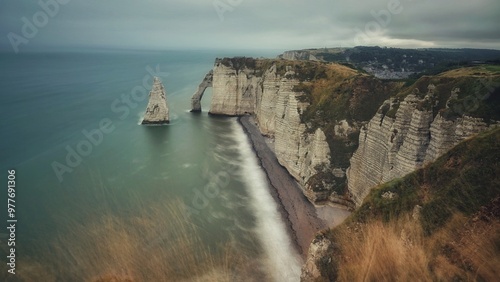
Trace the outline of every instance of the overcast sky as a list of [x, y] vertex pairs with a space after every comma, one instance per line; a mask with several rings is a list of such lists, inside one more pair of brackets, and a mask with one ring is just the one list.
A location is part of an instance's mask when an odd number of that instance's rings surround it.
[[[38, 0], [0, 0], [0, 49], [12, 51], [15, 44], [20, 51], [48, 47], [96, 46], [141, 49], [177, 49], [181, 48], [198, 49], [210, 48], [239, 49], [292, 49], [364, 45], [372, 45], [415, 48], [422, 47], [471, 47], [500, 49], [500, 0], [401, 0], [388, 10], [388, 4], [398, 0], [353, 0], [349, 1], [331, 0], [129, 0], [43, 0], [39, 2], [52, 2], [47, 13], [40, 5]], [[376, 14], [382, 15], [377, 21]], [[30, 29], [32, 24], [37, 30]]]

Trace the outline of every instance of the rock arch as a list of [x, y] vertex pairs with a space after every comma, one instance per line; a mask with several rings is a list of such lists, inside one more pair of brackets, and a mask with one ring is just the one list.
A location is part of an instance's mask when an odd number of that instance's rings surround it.
[[210, 70], [206, 75], [205, 77], [198, 87], [198, 89], [194, 94], [191, 99], [191, 103], [192, 107], [191, 112], [201, 112], [201, 100], [203, 96], [205, 91], [207, 87], [212, 87], [213, 77], [213, 70]]

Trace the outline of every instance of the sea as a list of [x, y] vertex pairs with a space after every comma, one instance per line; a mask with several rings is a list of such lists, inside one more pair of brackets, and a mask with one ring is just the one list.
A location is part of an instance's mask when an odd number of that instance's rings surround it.
[[[274, 57], [280, 52], [247, 50], [243, 51], [199, 50], [143, 51], [81, 49], [75, 50], [13, 53], [0, 53], [0, 147], [1, 203], [0, 218], [4, 227], [0, 232], [2, 262], [0, 279], [16, 281], [90, 281], [105, 277], [128, 277], [137, 281], [299, 281], [301, 262], [270, 192], [265, 175], [237, 118], [208, 116], [211, 93], [210, 87], [203, 96], [201, 113], [190, 113], [191, 97], [217, 57], [243, 55], [257, 57]], [[146, 109], [153, 76], [159, 77], [166, 89], [171, 121], [168, 126], [144, 126], [140, 124]], [[11, 246], [7, 244], [13, 235], [15, 244], [15, 275], [7, 272], [11, 267]], [[15, 178], [14, 195], [8, 192], [8, 177]], [[14, 223], [15, 231], [6, 228]]]

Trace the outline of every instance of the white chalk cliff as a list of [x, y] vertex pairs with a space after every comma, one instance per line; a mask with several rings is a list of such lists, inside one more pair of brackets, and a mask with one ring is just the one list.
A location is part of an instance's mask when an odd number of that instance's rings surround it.
[[213, 81], [212, 85], [213, 91], [210, 109], [211, 114], [227, 115], [234, 116], [254, 113], [255, 106], [260, 84], [261, 78], [254, 75], [255, 71], [244, 66], [240, 69], [232, 66], [226, 66], [219, 60], [217, 60], [213, 70]]
[[166, 92], [164, 87], [162, 83], [158, 77], [154, 77], [153, 87], [149, 94], [149, 99], [146, 111], [142, 124], [165, 124], [169, 123], [169, 109], [167, 103], [166, 96]]
[[191, 113], [192, 112], [200, 112], [202, 111], [201, 106], [201, 100], [203, 96], [205, 91], [208, 87], [212, 87], [213, 74], [213, 70], [210, 70], [205, 77], [198, 87], [197, 91], [194, 94], [191, 101], [192, 105]]
[[303, 60], [320, 61], [320, 59], [316, 58], [311, 52], [304, 50], [297, 50], [293, 51], [286, 51], [282, 54], [278, 56], [280, 58], [290, 60]]
[[[450, 97], [446, 104], [455, 99], [459, 89], [452, 90], [451, 96], [443, 95], [442, 84], [439, 93], [435, 93], [436, 87], [429, 83], [427, 92], [406, 94], [404, 98], [392, 98], [384, 102], [378, 111], [369, 122], [358, 120], [335, 120], [334, 133], [336, 137], [346, 136], [360, 129], [359, 146], [350, 159], [350, 167], [333, 167], [330, 148], [325, 134], [321, 128], [311, 130], [300, 118], [309, 105], [300, 98], [304, 93], [294, 91], [299, 82], [300, 73], [294, 73], [301, 68], [293, 68], [293, 61], [279, 61], [279, 71], [275, 60], [252, 60], [248, 58], [216, 59], [213, 71], [213, 92], [210, 114], [236, 116], [250, 114], [254, 115], [261, 133], [274, 139], [274, 149], [278, 160], [301, 185], [306, 196], [313, 202], [322, 202], [327, 200], [347, 206], [353, 206], [348, 200], [332, 192], [333, 184], [325, 174], [330, 174], [339, 179], [347, 177], [347, 186], [352, 202], [359, 206], [372, 188], [380, 184], [405, 175], [436, 159], [461, 141], [486, 129], [497, 124], [495, 121], [487, 123], [482, 119], [463, 115], [453, 119], [444, 118], [440, 112], [444, 106], [438, 97]], [[451, 75], [447, 80], [452, 84], [454, 79]], [[354, 83], [351, 87], [361, 87]]]
[[429, 89], [424, 98], [420, 98], [418, 93], [409, 94], [400, 104], [393, 119], [383, 111], [394, 107], [392, 100], [387, 100], [370, 122], [361, 129], [358, 148], [351, 159], [351, 165], [347, 172], [348, 188], [355, 203], [359, 206], [372, 188], [378, 185], [403, 176], [433, 161], [463, 140], [497, 124], [487, 125], [482, 118], [474, 118], [464, 115], [454, 120], [447, 120], [440, 113], [434, 114], [431, 108], [421, 108], [422, 103], [430, 102], [430, 105], [438, 102], [434, 98], [434, 86], [429, 84]]
[[306, 133], [306, 125], [300, 122], [300, 114], [308, 105], [297, 100], [297, 96], [302, 95], [293, 91], [294, 86], [300, 82], [294, 78], [294, 72], [290, 69], [283, 75], [278, 74], [274, 65], [262, 73], [254, 69], [246, 67], [237, 68], [217, 59], [213, 71], [213, 90], [210, 113], [214, 114], [234, 116], [248, 114], [254, 114], [260, 130], [264, 135], [274, 138], [275, 152], [278, 160], [304, 188], [310, 177], [317, 173], [315, 167], [322, 164], [329, 165], [330, 150], [325, 135], [321, 129], [317, 129], [313, 134]]
[[[457, 100], [459, 90], [456, 85], [466, 86], [475, 80], [477, 76], [451, 74], [438, 77], [425, 77], [417, 81], [413, 92], [401, 83], [393, 88], [384, 83], [377, 84], [350, 78], [364, 76], [354, 71], [350, 72], [339, 69], [338, 75], [345, 76], [324, 95], [329, 95], [343, 85], [348, 85], [342, 88], [354, 109], [367, 109], [357, 104], [372, 101], [374, 95], [388, 94], [377, 101], [366, 115], [340, 115], [338, 120], [320, 120], [329, 126], [310, 126], [311, 122], [304, 123], [311, 109], [315, 111], [315, 103], [310, 109], [304, 94], [296, 89], [303, 89], [299, 80], [316, 83], [300, 75], [300, 70], [306, 69], [292, 61], [252, 60], [246, 58], [216, 59], [213, 71], [211, 114], [237, 116], [252, 114], [262, 134], [272, 138], [277, 159], [301, 185], [305, 196], [313, 203], [329, 201], [351, 207], [355, 204], [359, 207], [372, 188], [396, 178], [400, 178], [433, 161], [465, 139], [492, 127], [499, 126], [498, 118], [477, 118], [481, 113], [469, 112], [469, 114], [450, 111], [452, 102]], [[312, 243], [301, 277], [303, 281], [329, 281], [330, 277], [323, 276], [328, 270], [336, 245], [320, 233]], [[351, 199], [336, 194], [328, 177], [323, 176], [327, 173], [344, 180], [347, 175], [347, 186]], [[336, 142], [327, 143], [326, 131], [329, 138], [345, 140], [353, 144], [337, 151]], [[297, 52], [288, 52], [282, 57], [295, 60], [310, 60], [307, 55]], [[344, 153], [348, 156], [340, 162], [335, 158]], [[372, 116], [381, 101], [392, 96], [379, 107], [378, 112]], [[358, 144], [351, 141], [359, 130]], [[365, 100], [360, 99], [360, 95], [373, 97]], [[484, 99], [478, 99], [476, 103], [485, 103]], [[337, 153], [331, 156], [330, 148]], [[417, 88], [424, 89], [428, 90], [420, 92]]]

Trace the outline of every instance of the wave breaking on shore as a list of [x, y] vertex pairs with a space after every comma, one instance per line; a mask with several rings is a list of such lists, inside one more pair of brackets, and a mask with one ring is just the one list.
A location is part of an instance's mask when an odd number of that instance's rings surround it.
[[256, 217], [257, 221], [256, 232], [262, 244], [266, 256], [268, 260], [265, 264], [276, 281], [300, 281], [300, 271], [302, 262], [298, 253], [295, 249], [292, 241], [286, 230], [286, 226], [281, 217], [278, 211], [278, 207], [272, 196], [264, 173], [261, 168], [244, 131], [238, 123], [234, 123], [233, 129], [240, 147], [240, 151], [242, 156], [241, 167], [244, 171], [243, 177], [246, 183], [246, 187], [251, 198], [251, 207]]

